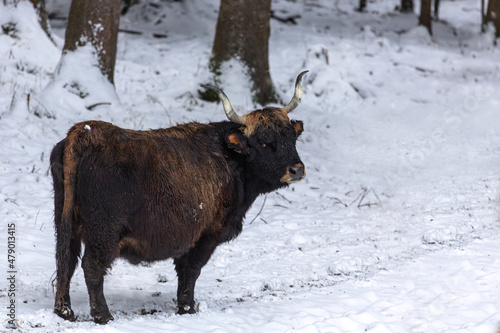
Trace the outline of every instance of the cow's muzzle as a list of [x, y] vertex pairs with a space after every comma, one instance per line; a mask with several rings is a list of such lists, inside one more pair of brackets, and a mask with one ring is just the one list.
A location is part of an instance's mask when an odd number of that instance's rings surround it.
[[289, 184], [297, 182], [305, 178], [305, 168], [303, 164], [301, 163], [297, 163], [292, 166], [287, 167], [286, 174], [281, 177], [280, 182]]

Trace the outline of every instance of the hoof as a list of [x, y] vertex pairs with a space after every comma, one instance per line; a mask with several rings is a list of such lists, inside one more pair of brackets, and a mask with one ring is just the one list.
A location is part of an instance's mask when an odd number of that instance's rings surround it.
[[195, 308], [192, 306], [186, 305], [184, 306], [179, 306], [178, 309], [179, 307], [177, 314], [181, 315], [186, 314], [195, 314], [196, 312]]
[[110, 320], [114, 320], [113, 316], [110, 314], [106, 314], [108, 315], [98, 315], [94, 316], [94, 322], [98, 324], [103, 325], [107, 324]]
[[113, 316], [112, 316], [107, 307], [107, 306], [103, 307], [91, 307], [91, 309], [90, 313], [93, 318], [93, 320], [95, 323], [103, 325], [108, 323], [110, 320], [114, 320]]
[[59, 304], [54, 307], [54, 313], [58, 315], [60, 317], [64, 319], [72, 322], [76, 320], [76, 318], [73, 311], [69, 305], [65, 304]]

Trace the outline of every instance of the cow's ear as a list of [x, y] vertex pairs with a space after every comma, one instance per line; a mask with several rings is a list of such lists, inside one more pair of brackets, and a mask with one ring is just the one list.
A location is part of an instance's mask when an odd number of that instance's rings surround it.
[[301, 121], [291, 120], [293, 121], [291, 121], [296, 133], [296, 136], [299, 137], [300, 135], [304, 130], [303, 126], [303, 122]]
[[247, 150], [247, 141], [245, 137], [242, 132], [238, 131], [237, 132], [233, 132], [228, 135], [226, 139], [228, 146], [237, 152], [242, 154], [246, 154]]

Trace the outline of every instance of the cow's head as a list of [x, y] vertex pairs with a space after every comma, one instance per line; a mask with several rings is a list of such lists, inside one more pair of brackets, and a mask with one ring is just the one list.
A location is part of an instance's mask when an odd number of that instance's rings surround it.
[[226, 140], [229, 147], [245, 157], [247, 170], [252, 177], [256, 178], [270, 189], [275, 189], [302, 180], [305, 176], [305, 169], [296, 149], [296, 141], [303, 130], [303, 121], [291, 120], [287, 115], [298, 106], [303, 95], [302, 84], [302, 77], [308, 71], [304, 71], [297, 77], [294, 96], [288, 105], [281, 108], [275, 107], [267, 107], [253, 111], [240, 117], [233, 109], [227, 97], [222, 90], [212, 86], [204, 86], [217, 92], [229, 120], [240, 125], [238, 129], [228, 134]]

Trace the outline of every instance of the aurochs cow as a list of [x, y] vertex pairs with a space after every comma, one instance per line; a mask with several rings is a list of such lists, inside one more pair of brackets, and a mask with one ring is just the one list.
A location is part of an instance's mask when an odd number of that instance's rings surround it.
[[178, 277], [177, 304], [179, 314], [195, 313], [194, 288], [201, 269], [207, 262], [217, 246], [238, 236], [242, 229], [242, 220], [257, 196], [301, 180], [305, 177], [304, 166], [296, 150], [296, 140], [303, 130], [303, 122], [289, 119], [287, 114], [297, 107], [302, 97], [302, 78], [306, 71], [297, 76], [294, 97], [284, 108], [266, 107], [241, 116], [235, 113], [226, 95], [220, 89], [210, 86], [204, 87], [214, 90], [220, 98], [229, 121], [204, 124], [192, 122], [165, 129], [142, 131], [127, 130], [102, 121], [89, 121], [76, 124], [69, 130], [67, 137], [55, 146], [50, 157], [55, 195], [55, 215], [57, 280], [54, 312], [66, 320], [76, 320], [70, 302], [69, 287], [81, 250], [81, 242], [85, 244], [82, 266], [89, 294], [91, 314], [95, 322], [103, 324], [113, 319], [103, 294], [103, 279], [106, 271], [117, 257], [123, 257], [135, 264], [173, 258]]

